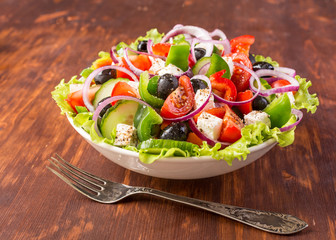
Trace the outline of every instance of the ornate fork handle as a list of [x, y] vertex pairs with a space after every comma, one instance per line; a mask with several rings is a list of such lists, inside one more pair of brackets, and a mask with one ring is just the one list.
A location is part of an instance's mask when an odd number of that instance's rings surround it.
[[237, 221], [262, 230], [273, 233], [280, 234], [292, 234], [302, 230], [308, 226], [308, 224], [300, 219], [294, 216], [286, 214], [271, 212], [245, 208], [228, 205], [185, 197], [149, 188], [141, 187], [135, 187], [129, 190], [129, 194], [143, 193], [153, 195], [177, 202], [182, 203], [199, 208], [218, 214]]

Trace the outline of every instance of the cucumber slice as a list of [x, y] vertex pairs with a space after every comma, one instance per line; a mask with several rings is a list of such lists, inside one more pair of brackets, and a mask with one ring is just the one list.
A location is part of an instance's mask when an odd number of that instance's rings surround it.
[[104, 115], [101, 121], [100, 128], [102, 134], [104, 138], [112, 139], [112, 133], [116, 128], [117, 124], [121, 123], [131, 125], [133, 125], [133, 122], [135, 114], [138, 108], [139, 103], [132, 101], [119, 101], [116, 105], [110, 108]]
[[[209, 67], [206, 67], [203, 66], [207, 65], [211, 66], [210, 65], [211, 58], [209, 57], [204, 57], [202, 58], [196, 62], [196, 63], [192, 69], [193, 74], [195, 75], [199, 74], [203, 74], [203, 76], [207, 72]], [[200, 71], [201, 69], [203, 70], [201, 72]], [[204, 69], [203, 69], [202, 68], [203, 68], [204, 67]]]
[[215, 54], [215, 53], [210, 56], [212, 57], [204, 57], [197, 61], [192, 70], [193, 74], [195, 75], [200, 74], [205, 75], [208, 77], [213, 74], [224, 69], [226, 70], [225, 75], [224, 73], [223, 77], [230, 79], [231, 77], [229, 66], [223, 58], [217, 54]]
[[120, 81], [122, 81], [126, 82], [130, 80], [123, 78], [119, 78], [117, 79], [112, 79], [102, 84], [99, 90], [96, 92], [95, 97], [93, 101], [93, 104], [94, 108], [97, 108], [98, 103], [103, 99], [107, 97], [110, 97], [115, 84]]

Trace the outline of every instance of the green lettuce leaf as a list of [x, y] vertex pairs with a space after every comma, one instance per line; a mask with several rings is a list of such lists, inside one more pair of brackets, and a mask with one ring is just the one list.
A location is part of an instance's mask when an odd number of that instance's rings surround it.
[[271, 59], [273, 58], [269, 57], [265, 57], [261, 55], [254, 55], [253, 53], [253, 55], [255, 58], [256, 62], [260, 62], [260, 61], [264, 62], [268, 62], [269, 63], [275, 67], [279, 67], [279, 63]]
[[317, 93], [311, 94], [309, 93], [308, 88], [312, 85], [311, 81], [307, 81], [306, 78], [302, 78], [298, 75], [296, 75], [295, 78], [299, 83], [300, 87], [297, 93], [294, 95], [295, 101], [294, 107], [297, 109], [306, 109], [307, 111], [308, 112], [315, 113], [319, 104], [319, 100], [316, 94]]
[[65, 100], [70, 92], [70, 85], [73, 84], [80, 84], [84, 83], [85, 80], [83, 79], [77, 79], [77, 76], [73, 76], [69, 82], [65, 83], [64, 79], [62, 79], [60, 83], [56, 86], [54, 91], [51, 92], [52, 97], [55, 101], [58, 106], [59, 106], [61, 110], [61, 114], [67, 114], [70, 116], [74, 116], [75, 114], [74, 110], [72, 108]]
[[147, 31], [146, 36], [142, 36], [138, 37], [135, 41], [130, 44], [129, 45], [124, 42], [120, 42], [116, 47], [116, 50], [119, 56], [123, 56], [123, 52], [124, 48], [128, 47], [134, 50], [137, 50], [137, 47], [140, 41], [148, 40], [149, 39], [153, 40], [153, 44], [159, 43], [161, 40], [164, 34], [160, 34], [156, 28]]
[[200, 156], [197, 150], [198, 146], [194, 144], [188, 142], [171, 140], [155, 139], [150, 139], [140, 143], [138, 146], [139, 152], [139, 159], [143, 162], [149, 164], [160, 158], [173, 157], [185, 157]]

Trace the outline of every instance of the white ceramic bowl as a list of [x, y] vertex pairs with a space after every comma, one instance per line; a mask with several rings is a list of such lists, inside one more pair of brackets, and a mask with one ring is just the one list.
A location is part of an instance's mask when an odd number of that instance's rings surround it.
[[216, 160], [210, 157], [205, 156], [201, 157], [193, 157], [185, 158], [183, 157], [167, 158], [160, 159], [151, 164], [142, 163], [139, 159], [138, 153], [127, 150], [104, 143], [100, 143], [98, 144], [91, 141], [90, 135], [81, 128], [74, 126], [72, 119], [68, 118], [69, 121], [76, 131], [89, 143], [98, 151], [107, 158], [113, 162], [125, 168], [135, 172], [150, 176], [168, 179], [196, 179], [212, 177], [231, 172], [250, 164], [265, 154], [276, 145], [276, 140], [271, 139], [259, 145], [249, 148], [250, 152], [248, 155], [246, 160], [242, 160], [234, 159], [231, 166], [228, 165], [226, 161]]

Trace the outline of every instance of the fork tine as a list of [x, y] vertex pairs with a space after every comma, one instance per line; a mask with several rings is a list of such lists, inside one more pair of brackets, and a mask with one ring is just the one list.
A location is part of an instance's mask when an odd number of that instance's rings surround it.
[[107, 184], [105, 183], [109, 181], [102, 178], [96, 176], [90, 173], [76, 167], [72, 165], [68, 162], [66, 161], [60, 156], [56, 153], [55, 154], [58, 158], [60, 160], [68, 166], [74, 170], [75, 170], [81, 173], [98, 181], [100, 181], [104, 184]]
[[80, 193], [88, 197], [93, 200], [96, 200], [97, 202], [96, 195], [94, 195], [90, 192], [89, 192], [84, 188], [76, 182], [72, 182], [67, 178], [65, 177], [61, 174], [55, 170], [47, 166], [47, 170], [48, 169], [57, 176], [61, 179], [66, 183], [76, 190]]
[[[69, 172], [81, 179], [97, 187], [101, 190], [103, 189], [103, 186], [99, 185], [98, 183], [94, 182], [90, 179], [82, 175], [85, 175], [80, 173], [82, 172], [77, 171], [73, 171], [72, 169], [76, 168], [69, 163], [65, 165], [57, 160], [56, 158], [52, 157], [50, 158], [54, 161], [52, 161], [49, 159], [47, 159], [51, 162], [56, 162], [58, 166], [61, 166]], [[69, 166], [73, 166], [71, 168], [67, 167]], [[66, 161], [64, 160], [62, 161], [66, 163]], [[82, 169], [81, 171], [83, 171]]]
[[[72, 173], [71, 169], [69, 172], [68, 172], [63, 169], [64, 165], [63, 165], [59, 162], [57, 160], [53, 159], [53, 161], [49, 159], [48, 159], [50, 163], [54, 165], [63, 175], [63, 177], [68, 177], [66, 178], [70, 179], [77, 184], [82, 186], [83, 187], [87, 188], [87, 189], [92, 191], [96, 193], [97, 195], [99, 192], [99, 190], [93, 188], [87, 184], [86, 184], [73, 176], [74, 175], [78, 176], [77, 175], [76, 173]], [[90, 184], [91, 182], [84, 178], [79, 176], [79, 178], [85, 181]], [[98, 187], [102, 188], [102, 187], [98, 185]], [[67, 168], [64, 169], [68, 170]], [[56, 161], [56, 163], [54, 162]]]

